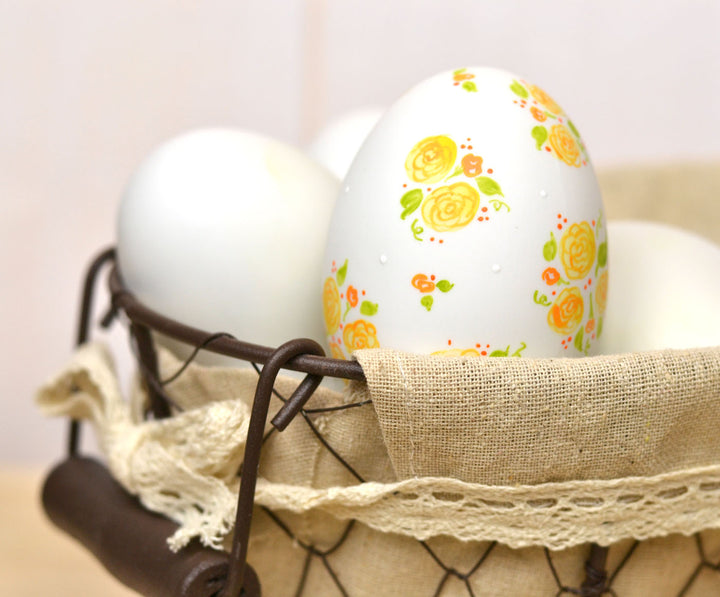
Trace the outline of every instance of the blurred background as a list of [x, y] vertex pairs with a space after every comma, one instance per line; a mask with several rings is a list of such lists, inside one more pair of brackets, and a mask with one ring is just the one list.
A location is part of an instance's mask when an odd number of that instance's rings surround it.
[[156, 144], [182, 131], [202, 125], [241, 126], [305, 148], [333, 120], [365, 106], [387, 106], [412, 85], [439, 71], [469, 65], [489, 65], [508, 69], [548, 90], [580, 126], [597, 170], [720, 159], [720, 114], [716, 100], [720, 93], [719, 1], [695, 0], [658, 5], [650, 0], [589, 2], [509, 0], [500, 3], [481, 0], [376, 2], [365, 0], [128, 0], [109, 2], [90, 0], [0, 0], [0, 330], [0, 467], [46, 466], [61, 456], [66, 424], [42, 418], [33, 405], [33, 391], [67, 360], [75, 333], [81, 279], [87, 263], [99, 250], [114, 243], [117, 205], [126, 181], [138, 163]]

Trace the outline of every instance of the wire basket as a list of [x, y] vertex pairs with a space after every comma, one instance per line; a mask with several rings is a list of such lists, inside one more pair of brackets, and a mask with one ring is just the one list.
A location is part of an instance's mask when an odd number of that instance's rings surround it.
[[[207, 548], [195, 541], [175, 554], [167, 548], [166, 539], [177, 527], [174, 522], [148, 511], [113, 479], [102, 464], [79, 455], [80, 421], [70, 422], [67, 459], [51, 472], [44, 487], [44, 505], [52, 521], [85, 544], [117, 579], [143, 594], [154, 597], [185, 595], [209, 597], [260, 596], [264, 579], [281, 574], [287, 595], [313, 596], [310, 578], [322, 574], [336, 595], [353, 597], [369, 594], [384, 595], [380, 576], [376, 593], [358, 587], [353, 575], [337, 564], [338, 555], [367, 531], [357, 520], [336, 521], [333, 540], [316, 541], [293, 529], [293, 521], [268, 507], [256, 505], [254, 498], [263, 449], [271, 437], [284, 431], [295, 419], [305, 425], [327, 452], [359, 484], [367, 481], [354, 463], [346, 459], [316, 423], [316, 416], [353, 409], [373, 409], [370, 400], [317, 408], [307, 405], [325, 376], [364, 382], [363, 368], [356, 362], [325, 358], [323, 349], [313, 340], [294, 339], [275, 349], [243, 342], [225, 333], [210, 333], [181, 324], [145, 307], [125, 288], [115, 263], [115, 251], [109, 248], [93, 261], [85, 280], [77, 342], [81, 346], [89, 340], [94, 289], [101, 272], [109, 265], [110, 308], [101, 321], [106, 328], [122, 313], [127, 319], [137, 355], [138, 365], [149, 399], [145, 416], [159, 420], [173, 416], [176, 409], [164, 386], [182, 376], [201, 349], [250, 362], [258, 375], [242, 463], [234, 531], [227, 552]], [[536, 577], [550, 595], [624, 595], [622, 580], [629, 574], [660, 577], [668, 571], [654, 559], [641, 560], [643, 551], [681, 549], [694, 554], [692, 565], [676, 572], [672, 582], [666, 583], [664, 595], [705, 595], [720, 588], [720, 573], [720, 542], [716, 531], [705, 531], [689, 537], [676, 537], [669, 543], [628, 540], [607, 548], [593, 543], [559, 553], [546, 548], [514, 551], [496, 541], [471, 541], [448, 550], [440, 541], [403, 538], [398, 549], [420, 554], [434, 580], [426, 584], [422, 595], [412, 588], [405, 594], [435, 597], [445, 595], [532, 594], [527, 580]], [[277, 571], [267, 553], [252, 564], [252, 523], [262, 517], [263, 528], [273, 528], [274, 542], [295, 548], [297, 565], [293, 570]], [[153, 331], [194, 348], [184, 364], [169, 378], [161, 379]], [[516, 585], [486, 593], [487, 576], [499, 559], [517, 566]], [[290, 396], [275, 387], [281, 368], [306, 374]], [[281, 401], [268, 432], [267, 421], [272, 399]]]

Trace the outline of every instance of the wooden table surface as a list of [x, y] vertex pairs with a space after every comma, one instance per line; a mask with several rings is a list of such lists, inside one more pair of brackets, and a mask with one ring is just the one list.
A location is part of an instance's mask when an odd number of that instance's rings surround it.
[[137, 597], [137, 593], [126, 588], [117, 581], [80, 545], [52, 525], [43, 512], [40, 502], [40, 492], [44, 471], [0, 467], [0, 595], [18, 597], [98, 597]]

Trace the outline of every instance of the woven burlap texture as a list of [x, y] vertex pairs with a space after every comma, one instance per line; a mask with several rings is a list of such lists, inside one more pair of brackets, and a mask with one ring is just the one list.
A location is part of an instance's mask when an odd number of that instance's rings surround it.
[[[272, 510], [356, 520], [375, 530], [422, 539], [443, 535], [462, 540], [497, 541], [514, 548], [536, 545], [559, 549], [592, 541], [606, 545], [630, 538], [643, 539], [720, 527], [720, 433], [720, 348], [688, 351], [669, 351], [574, 360], [441, 358], [378, 350], [358, 352], [369, 384], [354, 384], [345, 395], [321, 391], [315, 403], [337, 404], [344, 400], [360, 401], [372, 396], [374, 407], [349, 409], [315, 418], [324, 435], [368, 482], [360, 484], [326, 452], [304, 425], [294, 423], [287, 432], [275, 435], [265, 448], [255, 502]], [[205, 544], [220, 546], [233, 525], [238, 478], [256, 376], [253, 370], [191, 366], [172, 388], [172, 397], [183, 411], [164, 421], [141, 421], [131, 413], [146, 399], [138, 387], [130, 404], [123, 400], [108, 352], [97, 343], [80, 348], [68, 368], [39, 391], [38, 400], [45, 413], [93, 420], [113, 475], [148, 507], [168, 515], [182, 526], [170, 542], [176, 549], [197, 535]], [[163, 351], [164, 371], [175, 371], [181, 364]], [[319, 523], [307, 516], [305, 534], [312, 537]], [[296, 382], [284, 378], [277, 387], [289, 393]]]

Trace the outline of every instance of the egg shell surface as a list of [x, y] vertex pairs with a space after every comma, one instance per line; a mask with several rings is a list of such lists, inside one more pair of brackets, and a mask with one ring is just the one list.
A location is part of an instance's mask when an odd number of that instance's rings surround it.
[[458, 355], [561, 357], [593, 355], [602, 325], [607, 285], [607, 241], [601, 194], [582, 138], [564, 111], [541, 88], [502, 70], [479, 67], [441, 73], [419, 84], [398, 100], [383, 116], [360, 149], [344, 181], [331, 223], [322, 279], [323, 307], [329, 348], [336, 357], [347, 358], [355, 349], [381, 347], [413, 352]]
[[324, 327], [314, 282], [320, 276], [327, 228], [339, 186], [338, 179], [296, 149], [274, 140], [239, 129], [198, 129], [173, 138], [156, 149], [138, 167], [127, 186], [120, 205], [118, 223], [118, 263], [125, 284], [145, 305], [180, 322], [212, 332], [228, 332], [242, 340], [274, 347], [294, 337], [307, 337], [323, 342]]
[[608, 223], [610, 243], [609, 257], [613, 264], [613, 283], [608, 298], [608, 315], [600, 345], [602, 352], [612, 354], [647, 350], [695, 348], [720, 345], [720, 246], [691, 232], [668, 225], [643, 221], [612, 221]]

